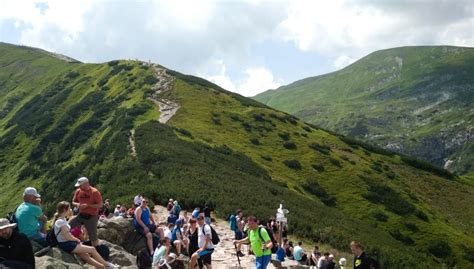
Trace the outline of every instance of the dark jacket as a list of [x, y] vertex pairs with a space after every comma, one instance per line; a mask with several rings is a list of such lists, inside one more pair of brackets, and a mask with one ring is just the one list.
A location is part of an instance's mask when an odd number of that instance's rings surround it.
[[0, 238], [0, 260], [6, 260], [23, 262], [30, 265], [34, 268], [35, 266], [35, 260], [31, 243], [25, 235], [18, 232], [15, 229], [9, 239]]
[[354, 269], [370, 269], [375, 268], [373, 269], [378, 269], [379, 267], [376, 261], [366, 256], [365, 252], [364, 252], [358, 257], [354, 257]]

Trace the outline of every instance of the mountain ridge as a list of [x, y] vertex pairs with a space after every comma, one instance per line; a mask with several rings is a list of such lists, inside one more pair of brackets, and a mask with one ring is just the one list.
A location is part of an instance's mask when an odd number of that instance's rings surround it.
[[[318, 241], [344, 250], [351, 239], [362, 240], [370, 252], [378, 252], [381, 263], [392, 268], [425, 268], [443, 263], [450, 266], [469, 264], [474, 247], [472, 226], [474, 187], [460, 178], [434, 174], [429, 166], [329, 132], [308, 124], [295, 117], [225, 90], [205, 80], [166, 69], [166, 73], [174, 78], [171, 90], [158, 92], [153, 87], [160, 82], [151, 65], [133, 61], [113, 61], [102, 64], [68, 63], [20, 48], [0, 45], [0, 75], [0, 107], [10, 107], [0, 121], [0, 183], [5, 187], [0, 198], [0, 213], [12, 210], [15, 202], [19, 202], [23, 188], [32, 184], [43, 194], [46, 211], [51, 212], [56, 202], [62, 199], [69, 200], [76, 177], [86, 175], [103, 192], [103, 196], [126, 205], [136, 193], [141, 193], [162, 204], [170, 197], [177, 198], [186, 209], [208, 202], [222, 218], [239, 207], [264, 219], [274, 213], [273, 209], [282, 199], [290, 210], [290, 232], [308, 240]], [[149, 100], [151, 96], [172, 101], [181, 106], [165, 125], [158, 122], [161, 114], [159, 108]], [[134, 130], [135, 157], [130, 144], [131, 130]]]
[[[473, 156], [469, 152], [473, 149], [472, 140], [473, 111], [469, 104], [473, 99], [474, 82], [471, 75], [474, 69], [472, 62], [474, 49], [467, 47], [441, 46], [422, 46], [420, 47], [403, 47], [373, 52], [341, 70], [320, 76], [306, 78], [275, 90], [257, 95], [254, 99], [281, 110], [298, 116], [323, 128], [364, 140], [394, 151], [416, 156], [460, 174], [465, 174], [472, 170], [471, 160]], [[457, 119], [465, 119], [464, 123]]]

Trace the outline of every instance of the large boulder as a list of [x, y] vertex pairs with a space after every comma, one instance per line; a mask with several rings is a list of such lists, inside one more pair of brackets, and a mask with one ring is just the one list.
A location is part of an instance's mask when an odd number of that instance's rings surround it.
[[135, 255], [142, 249], [147, 248], [146, 242], [146, 238], [141, 234], [135, 231], [134, 227], [132, 223], [132, 219], [128, 218], [114, 217], [113, 218], [101, 220], [98, 225], [98, 236], [100, 239], [108, 241], [123, 247], [126, 251]]
[[[36, 268], [46, 269], [67, 268], [75, 269], [76, 268], [95, 268], [91, 266], [86, 264], [77, 256], [63, 251], [57, 247], [52, 247], [43, 257], [36, 257]], [[100, 244], [106, 245], [110, 250], [110, 257], [109, 262], [120, 265], [120, 268], [129, 269], [133, 268], [137, 268], [136, 263], [136, 257], [126, 251], [120, 246], [111, 243], [101, 239]]]

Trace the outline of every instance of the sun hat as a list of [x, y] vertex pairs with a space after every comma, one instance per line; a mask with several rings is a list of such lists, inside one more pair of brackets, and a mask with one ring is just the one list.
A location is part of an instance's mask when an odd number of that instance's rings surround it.
[[88, 178], [84, 177], [80, 177], [77, 181], [75, 185], [75, 187], [78, 187], [84, 184], [89, 182]]
[[12, 228], [16, 227], [17, 224], [15, 223], [10, 223], [8, 219], [4, 218], [0, 218], [0, 230], [8, 228]]

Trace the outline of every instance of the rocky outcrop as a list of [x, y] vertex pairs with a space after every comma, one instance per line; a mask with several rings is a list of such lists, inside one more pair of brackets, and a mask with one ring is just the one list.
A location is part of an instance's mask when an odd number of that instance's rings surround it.
[[[63, 251], [57, 247], [52, 247], [43, 257], [36, 257], [36, 268], [47, 269], [59, 269], [66, 268], [70, 269], [81, 268], [95, 268], [91, 266], [86, 264], [77, 256]], [[118, 265], [122, 268], [129, 269], [136, 268], [136, 257], [126, 251], [121, 247], [104, 240], [101, 240], [101, 244], [108, 246], [110, 251], [110, 262]]]
[[99, 222], [98, 227], [98, 235], [100, 239], [115, 243], [125, 249], [128, 253], [136, 254], [140, 250], [146, 248], [146, 238], [142, 235], [136, 232], [132, 224], [132, 219], [114, 217], [110, 219], [105, 219]]

